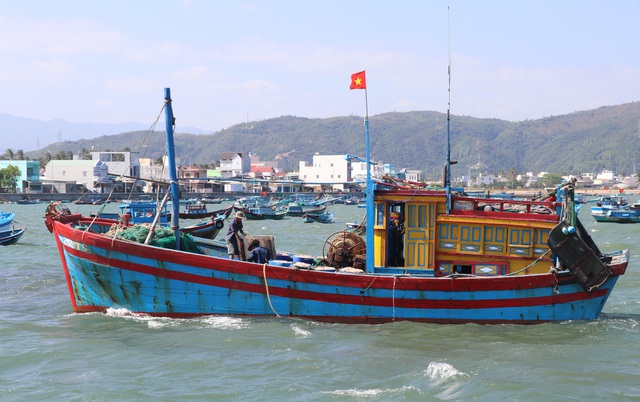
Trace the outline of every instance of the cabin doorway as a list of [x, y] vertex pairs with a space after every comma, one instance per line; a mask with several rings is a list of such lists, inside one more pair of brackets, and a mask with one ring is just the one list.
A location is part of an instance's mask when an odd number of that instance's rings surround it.
[[405, 227], [404, 223], [405, 209], [403, 203], [398, 203], [394, 204], [390, 204], [387, 213], [388, 230], [387, 231], [387, 246], [386, 255], [387, 257], [386, 266], [395, 267], [405, 267], [405, 261], [404, 247], [405, 239]]

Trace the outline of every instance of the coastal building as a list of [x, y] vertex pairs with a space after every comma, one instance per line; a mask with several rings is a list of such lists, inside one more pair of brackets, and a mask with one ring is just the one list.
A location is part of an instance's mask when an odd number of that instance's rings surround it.
[[617, 181], [617, 179], [614, 172], [610, 170], [604, 170], [597, 174], [594, 180], [594, 185], [599, 186], [606, 188], [611, 187], [615, 185]]
[[43, 185], [43, 192], [54, 193], [69, 193], [90, 191], [100, 193], [107, 193], [112, 190], [113, 182], [108, 178], [109, 170], [109, 166], [98, 160], [50, 160], [47, 164], [41, 178]]
[[250, 173], [251, 169], [251, 158], [248, 152], [223, 152], [220, 156], [220, 174], [223, 179], [232, 178], [241, 178]]
[[146, 192], [152, 193], [156, 191], [158, 184], [157, 182], [167, 182], [167, 188], [169, 183], [168, 160], [166, 156], [163, 159], [162, 165], [157, 163], [156, 159], [150, 158], [139, 158], [140, 170], [140, 177], [143, 178], [143, 191]]
[[116, 152], [108, 151], [90, 152], [92, 161], [99, 161], [108, 167], [108, 171], [111, 176], [117, 176], [116, 191], [130, 191], [132, 188], [137, 191], [141, 191], [143, 183], [140, 180], [140, 173], [139, 152], [121, 151]]
[[0, 169], [4, 169], [10, 166], [14, 166], [18, 168], [21, 174], [17, 178], [15, 192], [18, 193], [42, 193], [42, 184], [40, 180], [39, 169], [39, 161], [35, 160], [0, 160]]
[[[353, 180], [351, 175], [354, 164], [349, 160], [345, 154], [339, 155], [321, 155], [316, 153], [313, 157], [312, 164], [305, 161], [299, 161], [299, 178], [309, 187], [317, 186], [321, 188], [323, 184], [330, 187], [334, 190], [345, 190], [347, 184]], [[364, 163], [365, 167], [366, 170], [366, 163]]]

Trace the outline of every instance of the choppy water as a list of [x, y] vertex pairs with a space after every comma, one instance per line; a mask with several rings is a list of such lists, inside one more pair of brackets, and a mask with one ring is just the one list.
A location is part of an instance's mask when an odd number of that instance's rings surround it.
[[[633, 254], [627, 273], [620, 279], [599, 320], [526, 326], [508, 325], [438, 325], [401, 322], [381, 325], [350, 325], [317, 323], [298, 319], [217, 317], [183, 320], [134, 317], [118, 310], [105, 314], [73, 314], [54, 240], [43, 225], [44, 204], [31, 205], [0, 205], [1, 210], [16, 212], [18, 222], [29, 229], [17, 245], [0, 248], [2, 263], [0, 278], [0, 400], [81, 400], [98, 401], [121, 400], [282, 400], [307, 401], [472, 400], [564, 401], [571, 400], [640, 400], [640, 225], [596, 224], [585, 209], [580, 214], [585, 225], [604, 252], [629, 247]], [[282, 221], [247, 221], [245, 228], [249, 234], [274, 234], [277, 248], [320, 256], [323, 242], [329, 234], [344, 228], [344, 223], [360, 220], [365, 210], [353, 206], [334, 205], [335, 224], [303, 224], [301, 218], [288, 218]], [[72, 211], [94, 211], [97, 207], [71, 205]]]

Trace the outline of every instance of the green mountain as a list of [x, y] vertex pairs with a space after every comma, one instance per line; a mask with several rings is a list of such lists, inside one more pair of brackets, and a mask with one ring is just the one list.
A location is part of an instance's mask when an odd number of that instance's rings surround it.
[[[621, 175], [630, 175], [640, 168], [640, 101], [614, 106], [607, 106], [592, 110], [517, 122], [452, 115], [450, 121], [451, 158], [459, 163], [451, 168], [454, 176], [464, 175], [472, 168], [485, 172], [496, 172], [509, 170], [559, 173], [564, 174], [612, 170]], [[239, 124], [208, 135], [181, 134], [177, 115], [176, 155], [198, 164], [215, 163], [222, 152], [251, 152], [260, 156], [261, 160], [280, 160], [284, 169], [297, 169], [298, 161], [311, 161], [314, 153], [365, 155], [365, 130], [363, 117], [347, 116], [318, 119], [288, 116]], [[369, 117], [371, 153], [373, 160], [396, 165], [396, 169], [405, 168], [424, 170], [426, 178], [440, 178], [446, 154], [447, 115], [427, 110], [402, 113], [385, 113]], [[141, 150], [141, 157], [158, 158], [164, 154], [164, 132], [136, 131], [86, 140], [59, 142], [28, 156], [38, 157], [47, 152], [91, 150], [93, 146], [100, 150]]]

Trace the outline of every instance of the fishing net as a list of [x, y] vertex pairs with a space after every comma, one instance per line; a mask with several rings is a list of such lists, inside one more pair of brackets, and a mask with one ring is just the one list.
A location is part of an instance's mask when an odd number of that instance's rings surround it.
[[[172, 229], [160, 226], [156, 226], [148, 245], [170, 249], [175, 249], [175, 236]], [[120, 230], [117, 234], [117, 236], [123, 239], [133, 241], [140, 243], [144, 243], [148, 235], [150, 229], [150, 225], [136, 225]], [[200, 248], [197, 245], [190, 234], [180, 232], [180, 250], [193, 253], [204, 254]]]

